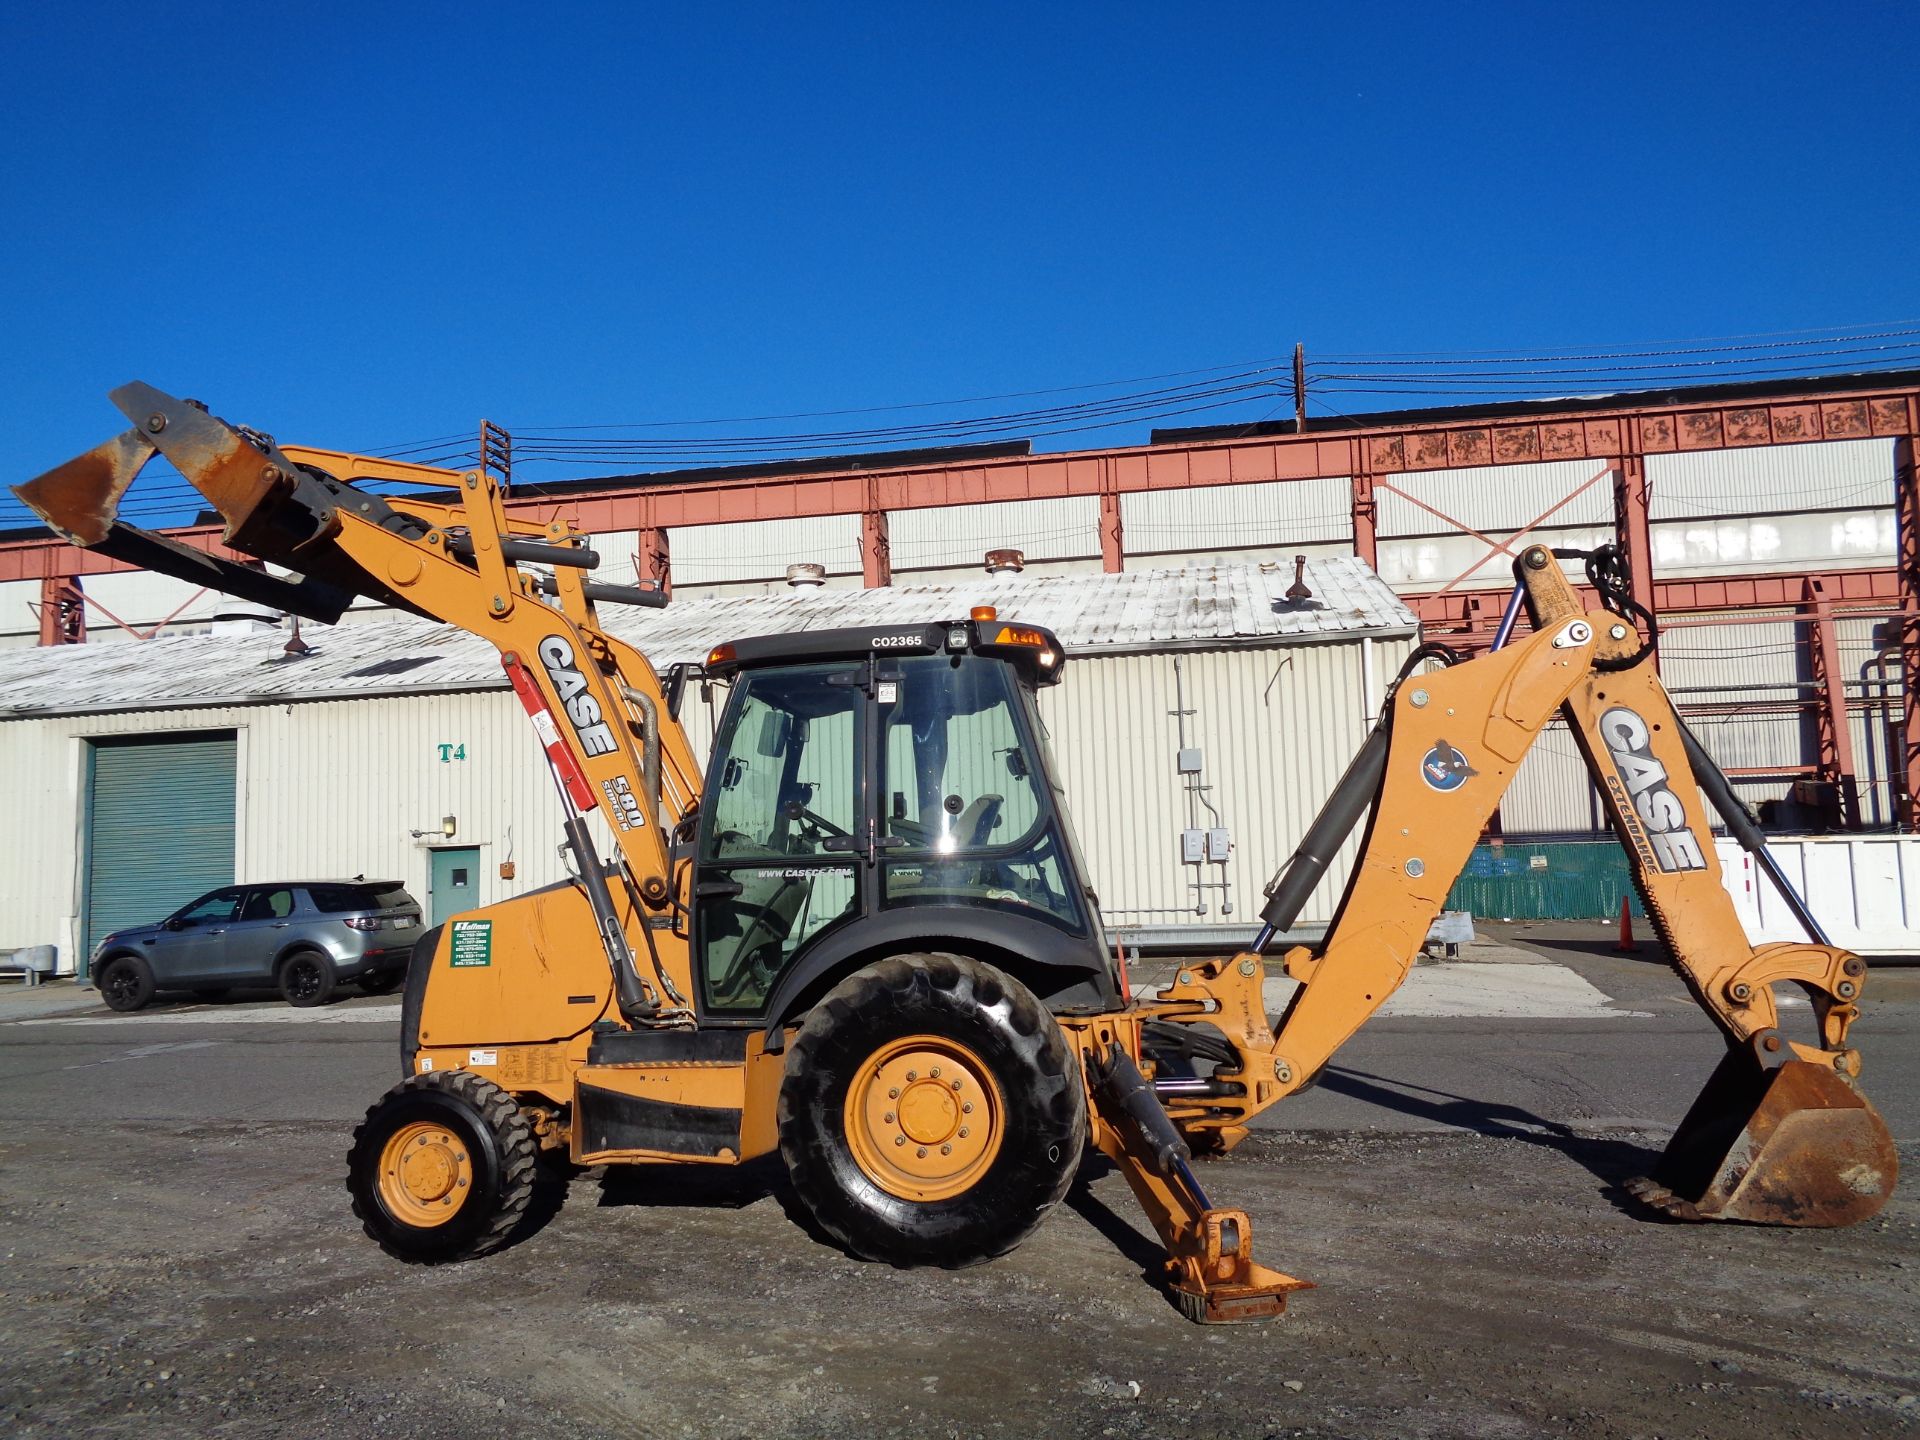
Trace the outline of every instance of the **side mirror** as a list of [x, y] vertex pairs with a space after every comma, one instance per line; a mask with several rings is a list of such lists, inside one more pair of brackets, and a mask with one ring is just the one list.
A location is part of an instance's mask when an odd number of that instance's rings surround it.
[[669, 667], [665, 695], [666, 707], [670, 717], [678, 721], [685, 696], [691, 667], [682, 661]]
[[171, 932], [178, 932], [186, 927], [188, 922], [178, 917], [168, 917], [162, 924], [162, 928]]
[[737, 787], [746, 772], [747, 766], [745, 761], [737, 757], [729, 757], [724, 765], [721, 780], [721, 790], [729, 790]]
[[1023, 780], [1028, 778], [1029, 771], [1023, 754], [1018, 748], [1007, 750], [1006, 757], [1006, 767], [1010, 776], [1014, 778]]

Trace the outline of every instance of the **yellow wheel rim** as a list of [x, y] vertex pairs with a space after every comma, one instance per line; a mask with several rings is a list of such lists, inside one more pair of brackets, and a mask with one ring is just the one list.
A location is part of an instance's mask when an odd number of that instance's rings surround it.
[[873, 1182], [892, 1195], [914, 1201], [938, 1201], [964, 1193], [990, 1169], [1004, 1140], [1006, 1101], [987, 1066], [967, 1046], [933, 1035], [912, 1035], [886, 1044], [867, 1059], [850, 1087], [845, 1107], [845, 1128], [854, 1161]]
[[445, 1224], [458, 1214], [471, 1194], [474, 1171], [468, 1142], [438, 1122], [413, 1122], [396, 1131], [383, 1146], [379, 1162], [378, 1183], [383, 1204], [394, 1218], [412, 1227], [429, 1228]]

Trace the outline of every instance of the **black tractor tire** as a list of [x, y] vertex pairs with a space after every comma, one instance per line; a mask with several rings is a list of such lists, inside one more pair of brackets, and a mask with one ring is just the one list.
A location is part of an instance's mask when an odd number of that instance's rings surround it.
[[375, 996], [389, 994], [401, 985], [406, 977], [406, 970], [403, 968], [365, 974], [357, 978], [355, 983], [364, 994]]
[[[467, 1071], [437, 1071], [413, 1076], [392, 1088], [369, 1111], [353, 1136], [347, 1180], [353, 1211], [367, 1235], [392, 1256], [409, 1263], [438, 1264], [477, 1258], [506, 1244], [527, 1213], [535, 1192], [537, 1148], [530, 1122], [512, 1096], [488, 1080]], [[428, 1153], [424, 1186], [410, 1187], [401, 1159], [416, 1145]], [[436, 1175], [447, 1187], [443, 1197], [434, 1195]]]
[[281, 994], [292, 1007], [305, 1008], [322, 1005], [332, 997], [338, 981], [331, 960], [321, 952], [314, 950], [298, 950], [281, 961], [277, 974]]
[[157, 990], [151, 968], [137, 955], [119, 955], [107, 960], [94, 978], [103, 1001], [110, 1009], [120, 1012], [136, 1012], [152, 1001]]
[[[964, 1267], [1007, 1253], [1028, 1236], [1066, 1193], [1083, 1155], [1087, 1133], [1086, 1095], [1077, 1058], [1052, 1015], [1025, 986], [990, 964], [951, 954], [923, 953], [891, 957], [855, 972], [812, 1009], [790, 1048], [778, 1104], [779, 1145], [795, 1193], [825, 1233], [855, 1255], [900, 1266]], [[967, 1160], [967, 1129], [942, 1130], [984, 1116], [992, 1127], [990, 1148]], [[923, 1180], [893, 1166], [909, 1167], [954, 1168]], [[969, 1093], [980, 1097], [964, 1117], [955, 1108]], [[958, 1146], [957, 1158], [942, 1162], [942, 1141]], [[886, 1096], [904, 1094], [897, 1123]], [[952, 1066], [944, 1075], [926, 1060]]]

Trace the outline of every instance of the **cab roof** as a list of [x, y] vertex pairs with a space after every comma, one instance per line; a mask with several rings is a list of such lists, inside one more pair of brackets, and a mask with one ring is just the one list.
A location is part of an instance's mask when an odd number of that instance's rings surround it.
[[863, 660], [869, 656], [913, 656], [972, 653], [1012, 663], [1027, 684], [1050, 685], [1058, 682], [1066, 659], [1064, 648], [1051, 630], [1022, 622], [991, 619], [824, 629], [748, 637], [714, 648], [704, 667], [708, 675], [725, 680], [738, 671], [793, 664]]

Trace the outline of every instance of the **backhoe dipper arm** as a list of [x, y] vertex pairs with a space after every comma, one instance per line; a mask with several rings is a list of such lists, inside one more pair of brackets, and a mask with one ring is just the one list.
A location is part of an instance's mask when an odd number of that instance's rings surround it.
[[[1402, 983], [1452, 885], [1525, 753], [1556, 710], [1564, 715], [1605, 802], [1634, 879], [1679, 974], [1728, 1039], [1729, 1053], [1684, 1121], [1642, 1197], [1679, 1215], [1812, 1225], [1846, 1224], [1875, 1213], [1892, 1189], [1898, 1163], [1883, 1123], [1852, 1084], [1860, 1056], [1845, 1044], [1866, 970], [1859, 957], [1817, 940], [1752, 947], [1722, 884], [1701, 786], [1727, 814], [1744, 845], [1765, 845], [1673, 708], [1627, 611], [1583, 615], [1577, 595], [1547, 548], [1525, 551], [1515, 570], [1537, 633], [1488, 655], [1396, 683], [1377, 731], [1342, 786], [1378, 786], [1364, 843], [1324, 945], [1289, 949], [1283, 963], [1300, 988], [1270, 1033], [1259, 994], [1264, 969], [1256, 952], [1186, 968], [1149, 1008], [1166, 1021], [1206, 1021], [1224, 1034], [1235, 1056], [1200, 1094], [1169, 1086], [1165, 1103], [1183, 1132], [1222, 1147], [1238, 1142], [1250, 1117], [1310, 1082], [1338, 1048]], [[1341, 839], [1316, 827], [1276, 884], [1262, 917], [1273, 931], [1290, 925]], [[1780, 1034], [1771, 984], [1795, 981], [1812, 996], [1819, 1044], [1792, 1043]], [[1327, 813], [1350, 821], [1362, 807], [1336, 793]]]

